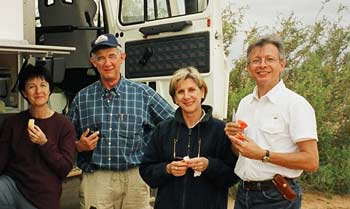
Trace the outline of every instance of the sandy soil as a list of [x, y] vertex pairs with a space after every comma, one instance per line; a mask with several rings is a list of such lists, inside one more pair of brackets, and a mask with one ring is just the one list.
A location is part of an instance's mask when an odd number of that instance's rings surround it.
[[[328, 196], [324, 194], [318, 193], [303, 193], [302, 209], [350, 209], [350, 195], [343, 195], [345, 196], [338, 195]], [[228, 209], [233, 209], [233, 199], [229, 199]]]
[[350, 195], [342, 195], [344, 196], [338, 195], [328, 196], [324, 194], [317, 193], [313, 194], [309, 193], [305, 193], [307, 194], [303, 194], [303, 196], [302, 209], [350, 209]]

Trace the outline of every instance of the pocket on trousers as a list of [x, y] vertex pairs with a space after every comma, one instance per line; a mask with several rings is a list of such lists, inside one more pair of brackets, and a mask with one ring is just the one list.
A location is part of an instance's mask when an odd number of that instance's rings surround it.
[[262, 191], [263, 195], [266, 199], [273, 200], [285, 200], [283, 196], [281, 194], [277, 189], [269, 189], [271, 190], [266, 190]]

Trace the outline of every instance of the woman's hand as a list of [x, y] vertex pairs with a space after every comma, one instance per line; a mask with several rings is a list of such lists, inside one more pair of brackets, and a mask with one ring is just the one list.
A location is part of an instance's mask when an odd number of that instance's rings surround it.
[[209, 162], [207, 158], [203, 157], [197, 157], [193, 158], [186, 160], [188, 167], [192, 168], [195, 171], [201, 172], [205, 171], [208, 167]]
[[46, 143], [47, 143], [47, 139], [46, 136], [39, 127], [40, 126], [35, 125], [33, 126], [28, 126], [27, 130], [28, 130], [29, 135], [30, 139], [32, 142], [37, 144], [42, 145]]
[[179, 161], [172, 161], [171, 163], [167, 164], [166, 169], [167, 173], [168, 173], [174, 176], [179, 177], [185, 175], [188, 167], [186, 162], [183, 160]]

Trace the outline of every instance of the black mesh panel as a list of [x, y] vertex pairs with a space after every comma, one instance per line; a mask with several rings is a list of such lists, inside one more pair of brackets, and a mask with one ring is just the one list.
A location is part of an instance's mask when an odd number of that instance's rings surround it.
[[125, 45], [125, 51], [127, 55], [125, 66], [125, 77], [130, 78], [150, 77], [157, 76], [167, 76], [172, 75], [174, 71], [182, 67], [193, 66], [197, 68], [201, 73], [205, 73], [209, 72], [210, 59], [209, 41], [209, 32], [203, 32], [194, 34], [170, 37], [151, 40], [128, 42]]

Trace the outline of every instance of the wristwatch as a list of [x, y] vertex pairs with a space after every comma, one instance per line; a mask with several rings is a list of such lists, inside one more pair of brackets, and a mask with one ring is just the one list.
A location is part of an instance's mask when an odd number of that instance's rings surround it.
[[266, 150], [265, 154], [262, 159], [262, 162], [269, 162], [270, 158], [270, 151], [268, 150]]

